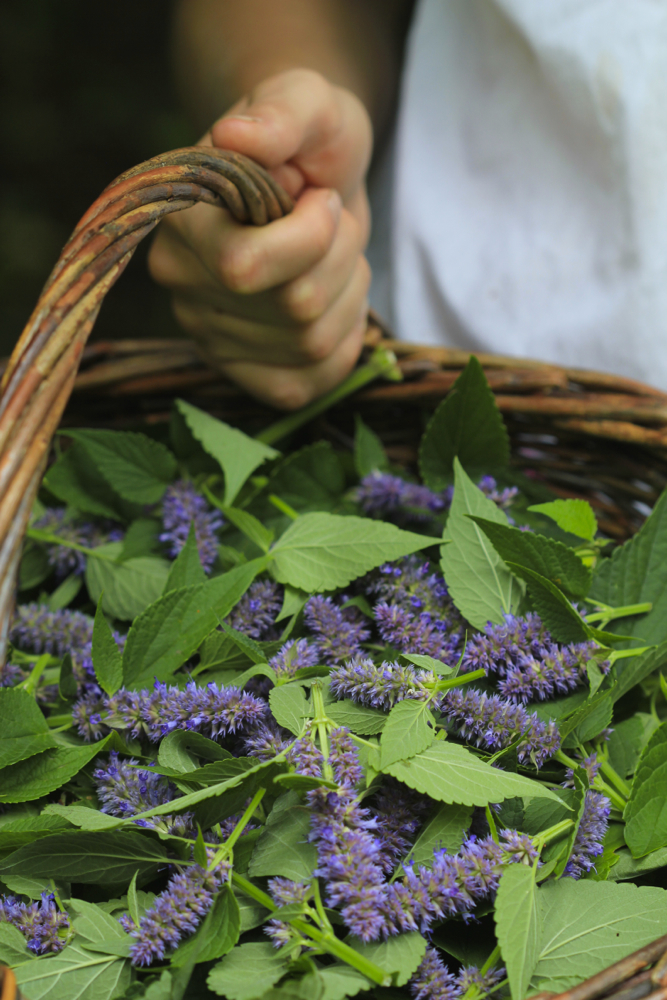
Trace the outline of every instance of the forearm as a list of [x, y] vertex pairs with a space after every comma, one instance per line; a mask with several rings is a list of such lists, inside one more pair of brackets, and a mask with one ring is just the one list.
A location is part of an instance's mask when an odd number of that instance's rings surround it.
[[398, 87], [405, 34], [412, 7], [412, 0], [178, 0], [175, 12], [174, 35], [175, 60], [178, 83], [189, 111], [202, 132], [230, 106], [264, 79], [281, 71], [298, 67], [316, 70], [336, 85], [346, 87], [359, 97], [369, 112], [377, 136], [381, 135], [392, 115]]

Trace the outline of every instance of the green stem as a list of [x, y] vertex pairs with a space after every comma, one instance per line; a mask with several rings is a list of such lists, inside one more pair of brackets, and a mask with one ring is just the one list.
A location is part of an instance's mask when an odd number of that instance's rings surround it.
[[[298, 918], [287, 921], [300, 933], [318, 943], [323, 950], [350, 965], [373, 982], [382, 986], [387, 986], [391, 984], [391, 978], [379, 967], [362, 956], [344, 942], [339, 940], [330, 932], [322, 932]], [[250, 881], [234, 872], [232, 878], [233, 883], [246, 895], [262, 905], [271, 912], [275, 912], [277, 908], [270, 896], [254, 885]]]
[[627, 804], [627, 799], [619, 794], [617, 791], [601, 779], [598, 774], [593, 783], [593, 788], [602, 792], [607, 796], [615, 807], [622, 813], [623, 813]]
[[499, 843], [499, 839], [498, 834], [496, 823], [491, 809], [488, 804], [485, 809], [486, 817], [490, 830], [492, 839], [495, 843]]
[[31, 695], [34, 695], [38, 686], [41, 676], [49, 664], [51, 659], [50, 654], [46, 653], [39, 657], [26, 680], [16, 686], [21, 688]]
[[597, 621], [604, 627], [611, 621], [620, 618], [649, 612], [652, 608], [652, 602], [646, 602], [630, 605], [618, 607], [613, 607], [602, 604], [599, 602], [591, 602], [601, 610], [586, 614], [586, 621], [590, 623]]
[[279, 497], [274, 494], [270, 494], [268, 498], [270, 503], [276, 508], [293, 520], [297, 519], [299, 515], [294, 509]]
[[559, 822], [536, 836], [533, 840], [536, 848], [540, 850], [547, 844], [559, 838], [573, 827], [574, 821], [570, 819], [566, 819]]
[[444, 691], [473, 682], [486, 676], [486, 671], [483, 669], [479, 669], [450, 679], [445, 679], [438, 681], [435, 687], [435, 691]]
[[631, 790], [628, 784], [615, 770], [605, 758], [598, 756], [598, 760], [602, 772], [616, 787], [621, 794], [628, 800]]
[[329, 746], [327, 730], [327, 724], [328, 720], [325, 711], [321, 685], [320, 683], [316, 682], [311, 687], [314, 714], [313, 725], [317, 730], [320, 741], [320, 749], [324, 759], [323, 776], [328, 780], [333, 780], [333, 769], [329, 759]]
[[324, 909], [322, 901], [317, 877], [315, 877], [312, 882], [313, 895], [316, 911], [320, 921], [322, 928], [327, 930], [333, 934], [333, 929]]
[[209, 864], [208, 869], [212, 870], [226, 857], [230, 856], [234, 846], [266, 793], [266, 788], [260, 788], [255, 794], [230, 835]]
[[28, 528], [25, 536], [48, 544], [52, 544], [78, 551], [88, 556], [112, 562], [117, 562], [116, 558], [105, 554], [99, 553], [98, 549], [92, 549], [79, 544], [52, 533], [33, 528]]
[[652, 646], [645, 646], [643, 647], [637, 647], [629, 649], [612, 650], [606, 657], [609, 661], [611, 665], [618, 660], [625, 658], [634, 657], [642, 654], [653, 648]]
[[271, 424], [256, 436], [255, 439], [271, 446], [315, 417], [380, 376], [396, 381], [402, 380], [402, 376], [396, 365], [395, 354], [382, 347], [377, 347], [367, 363], [357, 368], [342, 382], [332, 390], [299, 410]]

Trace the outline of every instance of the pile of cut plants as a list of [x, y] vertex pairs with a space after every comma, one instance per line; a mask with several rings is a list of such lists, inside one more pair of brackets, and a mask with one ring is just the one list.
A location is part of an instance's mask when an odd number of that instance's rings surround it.
[[663, 495], [637, 535], [620, 547], [600, 535], [592, 507], [584, 500], [551, 498], [533, 481], [513, 473], [507, 432], [478, 362], [473, 358], [425, 426], [417, 471], [393, 466], [375, 432], [358, 418], [351, 448], [320, 441], [282, 452], [179, 399], [169, 424], [146, 433], [72, 428], [60, 433], [27, 531], [0, 697], [0, 962], [11, 967], [26, 1000], [175, 1000], [215, 997], [260, 1000], [460, 1000], [562, 992], [667, 932], [667, 678], [667, 499]]

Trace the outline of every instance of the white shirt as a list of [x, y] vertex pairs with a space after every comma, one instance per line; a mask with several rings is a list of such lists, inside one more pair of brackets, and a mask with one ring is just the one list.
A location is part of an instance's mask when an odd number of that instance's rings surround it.
[[393, 194], [384, 211], [377, 207], [384, 186], [375, 191], [378, 226], [369, 256], [376, 269], [374, 304], [390, 318], [401, 338], [534, 358], [619, 373], [667, 389], [667, 0], [419, 0], [408, 43], [395, 140]]

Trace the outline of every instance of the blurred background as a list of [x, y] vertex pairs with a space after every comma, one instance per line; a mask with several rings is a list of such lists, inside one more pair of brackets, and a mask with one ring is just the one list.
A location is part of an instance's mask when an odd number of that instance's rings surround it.
[[[192, 143], [198, 139], [180, 108], [173, 88], [169, 62], [170, 3], [166, 0], [116, 0], [112, 3], [92, 3], [86, 0], [4, 0], [0, 4], [0, 311], [0, 356], [9, 354], [31, 312], [46, 279], [76, 222], [105, 186], [124, 169], [165, 150]], [[120, 281], [107, 296], [93, 334], [93, 339], [183, 336], [171, 315], [167, 293], [153, 284], [146, 270], [147, 240], [140, 247]]]

